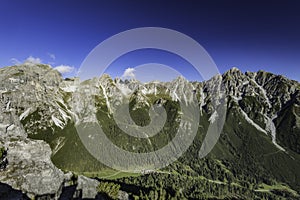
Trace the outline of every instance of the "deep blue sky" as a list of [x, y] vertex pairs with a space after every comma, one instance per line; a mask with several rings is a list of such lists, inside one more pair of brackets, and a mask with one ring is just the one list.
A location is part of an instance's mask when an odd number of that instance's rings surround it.
[[[78, 68], [89, 52], [98, 44], [109, 37], [122, 31], [134, 28], [152, 26], [170, 28], [184, 33], [198, 41], [208, 52], [222, 73], [235, 65], [243, 71], [256, 71], [261, 69], [286, 76], [300, 81], [300, 1], [266, 1], [262, 3], [258, 1], [175, 1], [138, 1], [104, 1], [88, 0], [76, 1], [2, 0], [0, 7], [0, 66], [12, 65], [11, 59], [13, 58], [23, 61], [30, 56], [41, 59], [45, 63], [51, 63], [55, 66], [60, 65], [69, 65]], [[145, 52], [143, 57], [141, 52], [136, 52], [136, 56], [120, 59], [112, 71], [113, 75], [121, 75], [126, 68], [146, 62], [160, 62], [164, 64], [177, 64], [168, 56], [157, 56], [159, 52]], [[187, 78], [195, 79], [191, 73], [187, 73]], [[48, 55], [55, 54], [55, 60]]]

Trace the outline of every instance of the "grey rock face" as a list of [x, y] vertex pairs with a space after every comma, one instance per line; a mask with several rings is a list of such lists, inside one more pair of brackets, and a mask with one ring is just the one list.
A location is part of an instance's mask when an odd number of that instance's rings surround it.
[[22, 141], [7, 142], [5, 145], [8, 150], [7, 158], [8, 160], [8, 165], [6, 169], [0, 173], [0, 181], [7, 184], [11, 186], [15, 189], [21, 190], [26, 193], [30, 196], [41, 195], [54, 194], [58, 198], [64, 179], [64, 173], [53, 165], [50, 159], [51, 154], [51, 150], [49, 146], [46, 142], [42, 141], [34, 141], [26, 139]]
[[35, 114], [35, 120], [29, 120], [26, 124], [26, 126], [30, 126], [35, 128], [27, 129], [28, 133], [35, 133], [40, 129], [47, 127], [53, 126], [63, 127], [71, 117], [67, 112], [67, 108], [64, 102], [64, 93], [59, 87], [63, 80], [60, 74], [49, 66], [45, 65], [41, 65], [25, 64], [26, 65], [14, 66], [0, 69], [0, 107], [6, 111], [4, 112], [10, 112], [12, 116], [18, 116], [19, 120], [21, 121], [31, 114]]
[[118, 199], [121, 200], [129, 200], [129, 194], [125, 192], [120, 190], [118, 195]]
[[0, 182], [5, 183], [11, 186], [15, 189], [20, 190], [32, 197], [39, 195], [41, 196], [51, 194], [58, 198], [63, 181], [63, 172], [53, 165], [50, 158], [52, 153], [49, 145], [43, 141], [35, 141], [27, 139], [27, 134], [21, 122], [29, 115], [40, 110], [42, 118], [38, 119], [34, 122], [28, 121], [27, 125], [35, 126], [32, 130], [31, 134], [36, 130], [45, 126], [50, 126], [54, 123], [49, 120], [51, 117], [60, 114], [59, 107], [56, 101], [61, 101], [62, 95], [59, 91], [59, 84], [62, 80], [60, 74], [47, 65], [31, 65], [16, 66], [0, 69], [0, 141], [7, 149], [7, 157], [8, 164], [5, 170], [0, 173]]
[[[0, 107], [1, 112], [0, 119], [0, 141], [5, 141], [11, 139], [24, 139], [27, 137], [27, 133], [24, 131], [23, 127], [20, 122], [18, 117], [13, 111], [9, 110], [1, 109]], [[0, 104], [1, 106], [1, 102]]]
[[85, 177], [86, 176], [78, 176], [78, 185], [76, 189], [82, 191], [82, 198], [95, 198], [98, 192], [97, 191], [97, 187], [99, 184], [100, 183], [96, 180]]

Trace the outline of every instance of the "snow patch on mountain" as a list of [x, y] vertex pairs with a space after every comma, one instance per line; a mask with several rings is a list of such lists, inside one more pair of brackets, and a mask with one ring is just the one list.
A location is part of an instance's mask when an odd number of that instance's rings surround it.
[[124, 84], [117, 83], [116, 85], [119, 90], [123, 95], [127, 96], [131, 94], [132, 92], [132, 90], [130, 89]]
[[101, 85], [103, 84], [100, 84], [100, 86], [103, 92], [104, 97], [106, 101], [106, 105], [108, 109], [110, 114], [112, 113], [112, 109], [110, 105], [110, 102], [108, 96], [106, 92], [106, 88]]
[[32, 107], [28, 108], [25, 112], [20, 115], [19, 119], [20, 121], [24, 119], [29, 115], [31, 108]]
[[280, 150], [285, 151], [285, 149], [279, 145], [277, 144], [276, 139], [276, 128], [274, 123], [273, 120], [277, 118], [277, 115], [275, 115], [271, 118], [265, 115], [266, 126], [266, 130], [270, 132], [271, 134], [273, 144]]
[[246, 113], [241, 109], [240, 108], [241, 112], [242, 116], [243, 115], [247, 122], [254, 126], [257, 130], [262, 132], [266, 134], [267, 134], [266, 130], [265, 130], [262, 128], [251, 119], [249, 117], [247, 114], [248, 113]]
[[51, 116], [53, 123], [54, 121], [54, 124], [62, 129], [63, 129], [65, 124], [60, 120], [53, 115]]
[[68, 120], [69, 119], [71, 119], [71, 117], [67, 115], [65, 111], [64, 112], [61, 108], [57, 109], [59, 110], [59, 112], [66, 123]]
[[216, 112], [215, 110], [211, 116], [210, 116], [209, 120], [211, 124], [213, 124], [218, 116], [217, 110]]
[[73, 85], [68, 85], [70, 86], [61, 87], [62, 90], [66, 92], [75, 92], [77, 88], [77, 86]]
[[65, 137], [59, 137], [56, 141], [55, 147], [53, 148], [52, 152], [53, 156], [55, 154], [64, 146], [65, 142]]
[[11, 101], [7, 101], [9, 102], [6, 104], [6, 111], [8, 111], [10, 107], [11, 103]]
[[178, 85], [178, 84], [177, 82], [173, 90], [170, 90], [170, 94], [172, 98], [172, 101], [178, 101], [179, 99], [179, 97], [176, 92]]
[[272, 106], [270, 102], [268, 96], [267, 98], [267, 93], [265, 89], [255, 81], [255, 78], [257, 74], [255, 73], [254, 72], [254, 76], [251, 80], [255, 85], [255, 86], [259, 88], [263, 96], [264, 97], [269, 108], [273, 107]]

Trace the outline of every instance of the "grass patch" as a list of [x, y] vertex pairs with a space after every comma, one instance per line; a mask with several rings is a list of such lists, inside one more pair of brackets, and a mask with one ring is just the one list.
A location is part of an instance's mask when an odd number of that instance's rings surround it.
[[94, 172], [76, 172], [76, 174], [80, 174], [91, 178], [97, 178], [101, 179], [114, 180], [119, 178], [130, 177], [136, 177], [142, 175], [139, 173], [134, 173], [118, 171], [111, 169], [107, 168], [100, 171]]
[[270, 185], [263, 183], [261, 184], [259, 184], [258, 189], [255, 191], [268, 191], [272, 192], [274, 190], [282, 190], [286, 191], [290, 193], [294, 196], [299, 196], [297, 192], [296, 191], [292, 189], [288, 186], [284, 184], [280, 184], [280, 183], [274, 185]]

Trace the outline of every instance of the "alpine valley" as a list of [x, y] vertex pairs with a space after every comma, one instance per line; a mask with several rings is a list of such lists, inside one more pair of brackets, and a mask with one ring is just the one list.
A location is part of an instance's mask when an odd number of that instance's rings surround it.
[[[0, 199], [300, 199], [300, 83], [284, 77], [263, 71], [242, 73], [238, 68], [233, 68], [222, 75], [217, 75], [204, 82], [189, 82], [181, 76], [170, 82], [157, 82], [142, 83], [137, 80], [112, 79], [108, 74], [81, 82], [76, 78], [64, 78], [49, 65], [27, 63], [22, 65], [0, 68]], [[200, 118], [199, 122], [192, 122], [198, 126], [197, 134], [192, 143], [179, 159], [163, 169], [136, 171], [136, 173], [120, 172], [105, 166], [92, 156], [81, 141], [75, 126], [80, 120], [97, 121], [101, 126], [107, 137], [117, 146], [127, 151], [138, 153], [153, 151], [160, 149], [173, 140], [179, 127], [189, 133], [191, 124], [180, 125], [181, 113], [180, 103], [188, 104], [194, 96], [199, 106]], [[152, 105], [156, 104], [164, 107], [168, 118], [162, 129], [153, 137], [139, 138], [126, 134], [115, 122], [113, 116], [117, 106], [125, 102], [129, 102], [130, 116], [136, 125], [145, 126], [151, 123], [149, 112]], [[214, 110], [212, 105], [222, 97], [219, 85], [223, 85], [226, 109], [226, 118], [219, 140], [210, 153], [204, 158], [199, 158], [199, 152], [209, 126], [221, 115]], [[75, 91], [79, 88], [83, 89], [84, 94]], [[87, 109], [92, 101], [94, 105], [92, 109]]]

